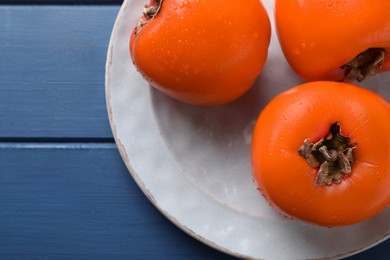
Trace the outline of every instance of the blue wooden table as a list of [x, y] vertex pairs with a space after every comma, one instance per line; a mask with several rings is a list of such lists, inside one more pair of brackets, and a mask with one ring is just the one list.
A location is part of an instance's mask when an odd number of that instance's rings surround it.
[[[94, 0], [77, 1], [73, 0], [53, 1], [24, 0], [10, 1], [0, 0], [0, 259], [234, 259], [199, 242], [181, 231], [156, 210], [143, 194], [132, 179], [122, 161], [113, 139], [106, 110], [104, 82], [106, 53], [111, 31], [122, 1]], [[390, 259], [390, 240], [350, 258], [351, 259]]]

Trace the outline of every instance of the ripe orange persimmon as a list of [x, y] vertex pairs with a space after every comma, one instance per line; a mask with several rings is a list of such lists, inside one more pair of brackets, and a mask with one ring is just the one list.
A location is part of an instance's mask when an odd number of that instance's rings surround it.
[[364, 88], [347, 83], [320, 81], [297, 86], [279, 95], [270, 102], [261, 113], [257, 121], [253, 134], [251, 155], [254, 180], [263, 196], [281, 213], [289, 217], [324, 226], [350, 225], [367, 219], [377, 214], [390, 204], [390, 104], [380, 96]]
[[390, 0], [344, 0], [340, 1], [330, 0], [315, 1], [311, 0], [275, 0], [275, 16], [276, 28], [281, 46], [288, 62], [298, 75], [307, 80], [341, 80], [345, 79], [362, 81], [367, 76], [380, 72], [390, 70], [390, 58], [388, 54], [390, 50], [390, 25], [389, 20]]
[[129, 48], [133, 62], [145, 79], [154, 87], [166, 94], [178, 100], [188, 103], [199, 105], [215, 105], [227, 103], [243, 95], [253, 84], [265, 64], [271, 32], [269, 19], [265, 9], [259, 0], [211, 0], [171, 0], [167, 1], [159, 0], [153, 0], [146, 6], [143, 16], [131, 35]]

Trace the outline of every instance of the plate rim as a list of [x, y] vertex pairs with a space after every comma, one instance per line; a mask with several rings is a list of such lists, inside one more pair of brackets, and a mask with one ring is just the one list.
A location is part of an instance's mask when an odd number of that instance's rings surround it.
[[[118, 133], [116, 125], [114, 121], [111, 101], [112, 101], [110, 92], [111, 88], [110, 80], [111, 78], [111, 67], [113, 60], [113, 56], [114, 42], [116, 38], [116, 34], [119, 28], [122, 17], [127, 6], [131, 0], [124, 0], [119, 10], [110, 36], [106, 58], [105, 71], [105, 94], [106, 106], [110, 125], [117, 148], [124, 163], [131, 176], [142, 192], [157, 210], [172, 223], [187, 234], [206, 245], [214, 249], [229, 255], [243, 259], [253, 260], [262, 259], [243, 254], [217, 244], [202, 236], [181, 222], [173, 216], [166, 210], [161, 207], [150, 191], [137, 173], [131, 163], [124, 146], [118, 136]], [[330, 256], [330, 258], [342, 258], [351, 256], [371, 248], [390, 238], [390, 230], [378, 239], [365, 246], [340, 254]], [[319, 258], [317, 259], [329, 259], [329, 257]]]
[[193, 238], [214, 249], [224, 253], [238, 258], [252, 260], [258, 260], [258, 259], [234, 251], [219, 245], [198, 234], [194, 231], [180, 222], [159, 205], [151, 192], [147, 188], [144, 183], [138, 175], [132, 165], [126, 153], [124, 146], [119, 139], [115, 122], [114, 124], [110, 91], [111, 87], [110, 83], [112, 58], [113, 47], [113, 43], [115, 39], [115, 34], [118, 30], [119, 26], [119, 21], [121, 20], [123, 13], [127, 6], [129, 0], [124, 0], [120, 8], [113, 27], [108, 46], [107, 57], [106, 55], [105, 78], [105, 86], [106, 106], [109, 119], [109, 122], [114, 139], [121, 157], [126, 166], [129, 173], [142, 192], [157, 210], [166, 218], [177, 227]]

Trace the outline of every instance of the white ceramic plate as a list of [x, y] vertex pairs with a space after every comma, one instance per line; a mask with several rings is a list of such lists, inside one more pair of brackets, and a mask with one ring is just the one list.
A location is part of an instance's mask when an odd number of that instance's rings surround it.
[[[390, 209], [365, 222], [353, 226], [338, 228], [323, 228], [283, 218], [272, 210], [258, 193], [252, 180], [250, 164], [250, 143], [253, 126], [260, 111], [275, 95], [302, 82], [292, 72], [284, 59], [274, 30], [270, 46], [268, 59], [264, 69], [254, 86], [245, 96], [227, 105], [216, 107], [197, 107], [184, 104], [173, 100], [152, 89], [136, 70], [131, 62], [128, 47], [129, 35], [137, 21], [143, 6], [148, 0], [129, 0], [124, 2], [116, 21], [109, 46], [106, 69], [106, 89], [107, 103], [111, 125], [118, 148], [131, 174], [150, 201], [167, 217], [181, 229], [203, 242], [226, 253], [245, 258], [256, 259], [307, 259], [340, 258], [359, 252], [384, 240], [390, 236]], [[383, 74], [365, 82], [370, 88], [379, 92], [386, 98], [390, 100], [390, 91], [384, 88], [390, 86], [390, 76]], [[273, 0], [263, 1], [272, 19]]]

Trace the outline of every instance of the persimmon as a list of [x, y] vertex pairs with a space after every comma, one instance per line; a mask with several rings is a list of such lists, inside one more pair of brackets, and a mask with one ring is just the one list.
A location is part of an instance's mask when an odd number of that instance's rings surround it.
[[253, 134], [251, 156], [254, 181], [261, 193], [277, 211], [288, 217], [323, 226], [338, 226], [355, 224], [376, 215], [388, 206], [390, 201], [390, 104], [381, 96], [365, 88], [348, 83], [324, 81], [318, 81], [303, 84], [281, 93], [270, 102], [259, 115]]
[[361, 81], [367, 77], [390, 69], [390, 25], [389, 20], [390, 0], [344, 0], [340, 1], [328, 0], [317, 1], [309, 0], [275, 0], [275, 19], [276, 29], [282, 49], [289, 64], [298, 75], [307, 80], [343, 80], [350, 81], [354, 80]]
[[267, 57], [271, 31], [269, 17], [262, 3], [258, 0], [227, 0], [171, 0], [167, 1], [159, 0], [153, 0], [145, 7], [144, 14], [131, 34], [129, 48], [133, 62], [139, 71], [152, 86], [171, 97], [184, 102], [197, 105], [217, 105], [229, 102], [243, 95], [253, 84], [264, 66]]

